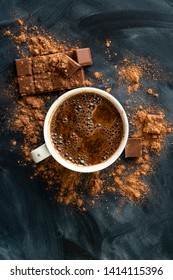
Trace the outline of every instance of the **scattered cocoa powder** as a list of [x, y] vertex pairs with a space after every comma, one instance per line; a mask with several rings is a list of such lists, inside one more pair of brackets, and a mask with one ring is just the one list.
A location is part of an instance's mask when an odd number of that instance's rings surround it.
[[112, 92], [111, 91], [111, 87], [109, 87], [104, 90], [108, 93]]
[[150, 88], [147, 90], [148, 94], [153, 94], [153, 90]]
[[18, 18], [17, 22], [21, 31], [18, 34], [14, 33], [8, 28], [3, 32], [4, 36], [6, 36], [10, 38], [16, 45], [15, 45], [19, 53], [20, 57], [28, 57], [33, 55], [37, 56], [38, 55], [51, 54], [59, 52], [63, 52], [68, 51], [70, 47], [72, 51], [72, 48], [66, 43], [58, 42], [54, 39], [52, 35], [48, 34], [43, 28], [36, 26], [29, 26], [25, 25], [24, 21]]
[[170, 132], [170, 124], [163, 119], [163, 112], [154, 112], [148, 109], [143, 109], [141, 105], [140, 107], [134, 115], [133, 120], [133, 124], [137, 132], [133, 134], [133, 137], [142, 137], [143, 154], [141, 158], [136, 159], [127, 171], [123, 169], [123, 174], [120, 173], [118, 168], [114, 172], [114, 180], [120, 191], [124, 195], [125, 195], [130, 199], [138, 198], [145, 194], [149, 191], [149, 184], [141, 180], [147, 175], [152, 174], [154, 166], [154, 160], [150, 153], [153, 152], [159, 154], [164, 143], [164, 138], [166, 134]]
[[151, 95], [156, 96], [154, 97], [159, 97], [159, 94], [158, 93], [154, 93], [152, 89], [150, 87], [147, 91], [148, 94]]
[[93, 195], [97, 195], [103, 191], [102, 189], [103, 187], [103, 180], [101, 180], [99, 175], [100, 173], [98, 172], [96, 172], [92, 174], [90, 180], [89, 184], [90, 188], [90, 194]]
[[21, 19], [17, 19], [17, 23], [20, 25], [23, 25], [24, 23], [25, 22]]
[[137, 91], [139, 87], [140, 83], [139, 83], [142, 76], [142, 67], [138, 65], [136, 65], [130, 66], [129, 65], [121, 67], [118, 73], [119, 75], [119, 82], [123, 83], [121, 82], [125, 81], [127, 84], [127, 91], [129, 95], [132, 91]]
[[[122, 85], [126, 86], [127, 93], [129, 94], [133, 92], [137, 92], [140, 88], [143, 92], [147, 92], [150, 95], [157, 97], [159, 96], [159, 94], [155, 92], [156, 88], [157, 81], [171, 81], [171, 75], [167, 71], [163, 69], [164, 67], [157, 63], [157, 61], [153, 59], [149, 59], [145, 57], [139, 56], [134, 56], [133, 54], [129, 54], [128, 56], [129, 57], [124, 59], [115, 65], [114, 66], [115, 72], [117, 76], [119, 86], [123, 86]], [[145, 78], [150, 81], [150, 83], [153, 88], [148, 88], [144, 85], [143, 80]]]
[[[124, 162], [120, 159], [113, 164], [110, 172], [109, 168], [103, 172], [98, 172], [90, 174], [86, 181], [83, 174], [71, 171], [60, 165], [51, 157], [42, 162], [38, 165], [34, 176], [40, 176], [47, 182], [47, 190], [52, 198], [66, 205], [74, 205], [85, 211], [87, 206], [88, 200], [90, 205], [94, 206], [98, 197], [106, 192], [119, 192], [123, 197], [127, 197], [130, 200], [138, 199], [142, 197], [150, 191], [150, 186], [147, 180], [149, 175], [154, 172], [154, 161], [152, 156], [152, 152], [158, 156], [164, 146], [164, 140], [167, 134], [172, 131], [171, 127], [167, 121], [162, 119], [161, 123], [153, 123], [152, 115], [163, 117], [164, 113], [161, 111], [145, 109], [140, 105], [135, 113], [130, 116], [129, 120], [131, 132], [131, 137], [142, 137], [143, 152], [141, 157], [136, 159], [131, 159]], [[42, 96], [33, 96], [31, 97], [24, 97], [17, 102], [17, 106], [11, 126], [15, 131], [19, 131], [24, 137], [24, 141], [22, 147], [22, 151], [26, 161], [31, 161], [30, 152], [42, 142], [42, 134], [43, 124], [47, 108], [45, 108], [50, 97], [43, 98]], [[17, 35], [8, 29], [4, 31], [4, 35], [10, 37], [15, 43], [21, 57], [26, 57], [30, 55], [35, 55], [48, 54], [56, 52], [65, 52], [73, 49], [73, 47], [63, 43], [58, 42], [46, 32], [35, 26], [31, 27], [25, 25], [24, 21], [19, 19], [17, 22], [20, 28], [20, 33]], [[129, 59], [124, 59], [121, 66], [118, 71], [120, 86], [125, 84], [127, 87], [127, 92], [137, 91], [141, 83], [141, 78], [149, 72], [150, 65], [147, 61], [147, 65], [139, 60], [138, 64], [131, 63]], [[103, 80], [101, 72], [95, 72], [94, 77], [99, 80]], [[106, 41], [106, 48], [110, 47], [111, 41]], [[14, 147], [18, 143], [12, 139], [11, 143]], [[88, 87], [93, 83], [88, 79]], [[111, 88], [106, 88], [107, 92], [110, 92]], [[153, 74], [153, 81], [156, 76]], [[118, 69], [117, 64], [114, 69]]]
[[111, 40], [106, 40], [105, 45], [108, 49], [111, 45]]
[[103, 79], [102, 78], [102, 74], [99, 72], [94, 72], [94, 77], [99, 80]]
[[15, 114], [14, 119], [11, 123], [12, 126], [15, 131], [21, 131], [24, 136], [24, 143], [22, 147], [22, 150], [25, 156], [26, 160], [30, 161], [31, 159], [30, 154], [32, 145], [34, 149], [37, 145], [38, 145], [43, 126], [45, 115], [45, 107], [44, 102], [41, 97], [37, 96], [28, 96], [30, 97], [25, 97], [18, 101], [18, 106], [17, 106]]
[[92, 81], [88, 79], [85, 80], [85, 85], [88, 86], [92, 86]]
[[16, 146], [17, 142], [16, 140], [12, 140], [11, 143], [13, 146]]

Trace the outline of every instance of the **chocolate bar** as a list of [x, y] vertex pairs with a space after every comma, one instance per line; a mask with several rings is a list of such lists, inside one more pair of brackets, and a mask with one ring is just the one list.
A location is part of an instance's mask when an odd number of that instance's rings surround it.
[[28, 58], [22, 59], [15, 59], [19, 86], [19, 92], [21, 96], [26, 95], [54, 91], [70, 89], [77, 87], [84, 86], [85, 77], [84, 76], [84, 72], [80, 64], [66, 54], [62, 53], [57, 53], [53, 54]]
[[125, 149], [125, 158], [132, 157], [140, 157], [142, 154], [142, 139], [140, 138], [128, 138], [128, 139]]

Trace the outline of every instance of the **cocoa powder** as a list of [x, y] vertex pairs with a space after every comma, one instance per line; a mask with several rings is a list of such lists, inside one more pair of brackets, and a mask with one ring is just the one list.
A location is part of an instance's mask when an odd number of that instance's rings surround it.
[[142, 67], [138, 65], [134, 65], [130, 66], [129, 65], [121, 67], [118, 73], [119, 75], [119, 82], [123, 83], [121, 82], [125, 81], [127, 84], [127, 91], [129, 95], [132, 91], [137, 91], [140, 85], [140, 79], [142, 76]]
[[14, 42], [15, 46], [19, 53], [20, 57], [28, 57], [34, 55], [34, 56], [41, 55], [65, 52], [72, 48], [66, 43], [58, 42], [52, 36], [41, 27], [35, 26], [30, 26], [26, 25], [22, 19], [17, 19], [17, 23], [19, 26], [19, 33], [14, 33], [8, 28], [3, 32], [4, 36], [8, 37]]
[[[142, 137], [143, 152], [141, 158], [126, 160], [118, 159], [111, 168], [101, 172], [91, 173], [85, 181], [84, 175], [67, 169], [58, 164], [53, 158], [49, 158], [39, 164], [34, 175], [39, 176], [45, 180], [47, 184], [47, 190], [52, 198], [60, 203], [67, 205], [73, 205], [85, 211], [88, 203], [93, 206], [105, 192], [119, 192], [122, 196], [132, 200], [138, 200], [150, 192], [150, 185], [148, 181], [149, 176], [154, 172], [155, 160], [154, 162], [153, 154], [158, 157], [164, 146], [164, 139], [172, 130], [169, 123], [164, 118], [160, 125], [154, 124], [155, 131], [152, 131], [154, 121], [150, 119], [150, 114], [164, 116], [163, 109], [160, 113], [155, 107], [151, 110], [140, 105], [135, 113], [129, 115], [130, 129], [131, 137]], [[41, 96], [34, 96], [30, 97], [24, 97], [17, 102], [16, 110], [14, 114], [14, 120], [11, 121], [11, 128], [19, 132], [23, 135], [24, 139], [21, 149], [27, 163], [31, 161], [30, 152], [42, 142], [42, 134], [43, 124], [50, 98], [49, 95], [45, 98]], [[20, 18], [17, 22], [21, 32], [17, 35], [9, 29], [5, 30], [3, 34], [13, 40], [19, 53], [20, 57], [26, 57], [30, 55], [35, 55], [48, 54], [56, 52], [65, 52], [74, 49], [67, 44], [58, 42], [45, 31], [35, 26], [29, 27]], [[150, 63], [140, 58], [136, 64], [128, 59], [124, 59], [120, 67], [116, 65], [115, 70], [118, 71], [119, 79], [119, 86], [126, 85], [128, 94], [138, 90], [142, 83], [141, 81], [144, 75], [150, 75]], [[101, 72], [94, 72], [94, 77], [103, 83], [104, 81]], [[110, 40], [105, 43], [107, 49], [112, 45]], [[16, 146], [17, 144], [14, 138], [10, 144]], [[92, 85], [92, 80], [87, 80], [89, 86]], [[153, 94], [153, 89], [148, 90], [148, 94]], [[155, 72], [152, 76], [153, 82], [156, 76]], [[107, 92], [112, 91], [107, 86]], [[136, 102], [133, 107], [136, 108]]]
[[15, 114], [14, 119], [11, 123], [12, 126], [15, 131], [21, 131], [24, 136], [24, 143], [22, 146], [22, 150], [24, 154], [27, 161], [31, 160], [30, 154], [31, 150], [31, 146], [35, 147], [38, 145], [44, 122], [45, 114], [45, 106], [44, 102], [42, 98], [38, 96], [33, 96], [35, 97], [29, 96], [31, 97], [25, 97], [18, 101], [18, 106], [17, 106]]

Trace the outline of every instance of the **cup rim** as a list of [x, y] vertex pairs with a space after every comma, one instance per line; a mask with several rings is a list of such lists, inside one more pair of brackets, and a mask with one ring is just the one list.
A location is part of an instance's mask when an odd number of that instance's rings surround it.
[[[46, 116], [44, 123], [44, 130], [43, 128], [45, 142], [48, 149], [50, 153], [57, 162], [63, 166], [73, 171], [84, 173], [87, 173], [99, 171], [106, 168], [116, 161], [122, 153], [126, 145], [128, 139], [129, 129], [128, 119], [126, 113], [124, 109], [120, 103], [115, 97], [103, 90], [97, 88], [91, 87], [79, 87], [81, 88], [76, 88], [68, 91], [62, 95], [57, 99], [54, 102], [49, 109]], [[63, 102], [70, 97], [84, 92], [90, 92], [95, 93], [104, 97], [110, 101], [116, 108], [120, 114], [123, 124], [123, 135], [120, 143], [119, 146], [113, 155], [103, 162], [95, 165], [85, 166], [77, 165], [68, 161], [59, 154], [57, 150], [56, 151], [51, 141], [50, 134], [50, 125], [52, 118], [53, 115], [57, 108]]]

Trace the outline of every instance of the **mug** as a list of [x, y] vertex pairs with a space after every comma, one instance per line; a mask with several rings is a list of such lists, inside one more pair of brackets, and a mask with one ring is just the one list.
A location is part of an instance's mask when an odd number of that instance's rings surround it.
[[[44, 123], [44, 130], [43, 128], [45, 144], [40, 146], [31, 152], [31, 156], [35, 163], [37, 163], [43, 160], [51, 155], [58, 163], [67, 168], [74, 171], [79, 172], [86, 173], [95, 172], [106, 168], [116, 161], [122, 153], [126, 145], [128, 137], [129, 129], [128, 119], [126, 113], [124, 109], [117, 99], [110, 94], [103, 90], [91, 87], [84, 87], [80, 88], [77, 88], [69, 91], [60, 96], [51, 106], [47, 113]], [[51, 140], [50, 132], [50, 128], [52, 117], [59, 106], [65, 101], [71, 97], [77, 95], [81, 93], [90, 93], [94, 93], [110, 101], [115, 107], [119, 113], [121, 117], [123, 125], [123, 133], [121, 141], [118, 147], [112, 155], [106, 160], [98, 164], [87, 166], [83, 166], [75, 164], [69, 161], [62, 157], [60, 153], [56, 150]]]

